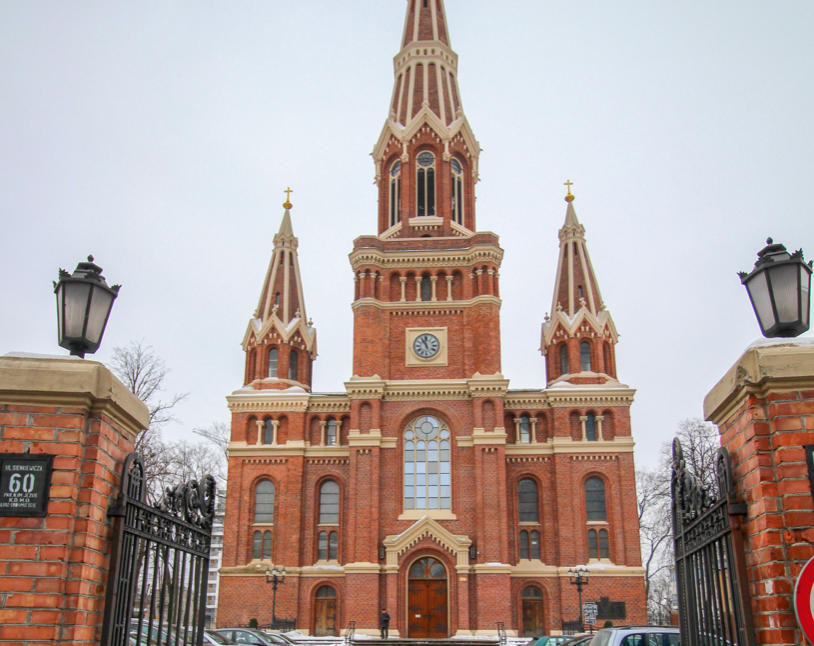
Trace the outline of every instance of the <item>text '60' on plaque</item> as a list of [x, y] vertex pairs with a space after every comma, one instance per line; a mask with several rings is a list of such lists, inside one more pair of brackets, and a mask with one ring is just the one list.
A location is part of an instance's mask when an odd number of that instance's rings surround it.
[[0, 456], [0, 516], [25, 517], [46, 517], [50, 491], [50, 483], [54, 455], [5, 454]]

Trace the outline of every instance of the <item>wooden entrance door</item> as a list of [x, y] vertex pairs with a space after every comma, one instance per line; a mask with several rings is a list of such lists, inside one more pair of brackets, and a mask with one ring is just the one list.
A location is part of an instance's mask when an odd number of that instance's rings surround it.
[[415, 562], [411, 567], [409, 572], [408, 593], [408, 637], [413, 638], [445, 638], [449, 636], [448, 616], [447, 583], [446, 569], [441, 562], [433, 558], [427, 557]]
[[541, 636], [545, 634], [543, 620], [543, 602], [541, 590], [530, 585], [523, 590], [522, 597], [523, 637], [530, 637]]
[[338, 634], [336, 631], [336, 593], [334, 589], [328, 586], [322, 586], [317, 592], [315, 600], [315, 636], [333, 636]]

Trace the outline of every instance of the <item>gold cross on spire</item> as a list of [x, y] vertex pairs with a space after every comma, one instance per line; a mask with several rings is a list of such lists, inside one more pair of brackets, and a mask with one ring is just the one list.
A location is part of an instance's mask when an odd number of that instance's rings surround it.
[[293, 205], [291, 204], [290, 199], [290, 194], [294, 191], [289, 187], [284, 191], [286, 194], [286, 200], [283, 206], [286, 209], [291, 209]]
[[570, 181], [570, 179], [563, 184], [567, 186], [568, 192], [567, 197], [566, 195], [565, 199], [568, 203], [573, 201], [575, 196], [571, 194], [570, 188], [574, 183]]

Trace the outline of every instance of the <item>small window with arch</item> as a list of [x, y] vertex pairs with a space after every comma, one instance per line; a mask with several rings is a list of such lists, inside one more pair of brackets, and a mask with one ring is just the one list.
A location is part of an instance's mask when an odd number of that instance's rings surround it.
[[432, 292], [432, 282], [430, 276], [423, 276], [421, 282], [421, 301], [430, 301]]
[[453, 221], [462, 226], [464, 222], [464, 209], [463, 186], [463, 168], [461, 164], [456, 158], [452, 158], [451, 162], [452, 182], [452, 213]]
[[588, 531], [589, 559], [609, 559], [609, 542], [608, 531], [604, 529], [597, 530], [593, 529]]
[[298, 354], [295, 350], [291, 350], [290, 354], [289, 363], [289, 380], [296, 381], [298, 380]]
[[277, 378], [278, 374], [279, 356], [279, 350], [276, 348], [271, 348], [268, 353], [268, 378]]
[[254, 523], [274, 523], [275, 490], [274, 483], [269, 480], [263, 480], [257, 486], [255, 496]]
[[268, 530], [262, 532], [258, 530], [253, 533], [253, 560], [270, 560], [272, 552], [272, 531]]
[[585, 484], [586, 514], [588, 521], [607, 521], [605, 486], [604, 482], [600, 478], [592, 477], [587, 480]]
[[559, 348], [560, 362], [560, 372], [561, 376], [570, 374], [568, 347], [566, 343], [562, 343]]
[[592, 370], [591, 357], [591, 347], [589, 341], [584, 341], [580, 343], [580, 350], [581, 370], [584, 372], [588, 372]]
[[416, 211], [418, 216], [424, 216], [435, 215], [435, 157], [431, 152], [425, 151], [417, 155], [417, 207]]
[[338, 534], [334, 531], [331, 532], [321, 531], [318, 537], [318, 560], [329, 560], [334, 561], [338, 559]]
[[337, 430], [338, 426], [336, 420], [331, 419], [327, 421], [326, 436], [326, 446], [337, 446]]
[[519, 425], [520, 433], [520, 443], [526, 444], [527, 443], [531, 443], [532, 438], [531, 433], [531, 424], [529, 416], [525, 414], [521, 416]]
[[596, 417], [592, 412], [586, 416], [586, 437], [587, 441], [597, 441], [598, 439], [596, 421]]
[[391, 165], [389, 174], [390, 178], [389, 184], [390, 192], [389, 225], [391, 228], [398, 223], [400, 218], [400, 186], [401, 162], [397, 160]]

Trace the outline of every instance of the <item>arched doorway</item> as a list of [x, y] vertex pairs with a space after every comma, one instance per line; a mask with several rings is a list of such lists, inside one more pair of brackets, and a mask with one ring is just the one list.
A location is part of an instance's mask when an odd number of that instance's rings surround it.
[[528, 586], [522, 591], [522, 597], [523, 637], [533, 637], [545, 635], [543, 619], [543, 597], [542, 592], [539, 588], [532, 586]]
[[431, 557], [425, 557], [416, 561], [411, 565], [408, 575], [408, 602], [407, 606], [408, 618], [408, 638], [445, 638], [449, 636], [448, 608], [448, 591], [446, 567], [438, 560]]
[[315, 636], [331, 636], [338, 635], [336, 628], [336, 592], [331, 586], [322, 586], [317, 591], [315, 599], [315, 628], [314, 632]]

